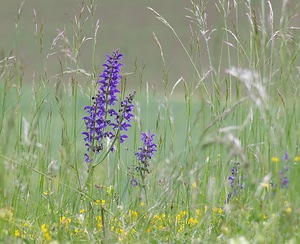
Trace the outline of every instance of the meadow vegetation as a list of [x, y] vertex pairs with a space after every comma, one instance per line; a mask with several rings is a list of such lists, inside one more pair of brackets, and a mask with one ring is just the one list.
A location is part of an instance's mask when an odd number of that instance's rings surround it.
[[[102, 66], [98, 64], [96, 52], [101, 25], [95, 14], [97, 6], [94, 1], [83, 2], [74, 14], [71, 31], [62, 30], [52, 39], [50, 52], [45, 54], [43, 25], [33, 13], [36, 67], [34, 74], [27, 75], [17, 48], [1, 57], [0, 65], [0, 242], [5, 243], [294, 243], [299, 243], [300, 189], [297, 184], [300, 171], [300, 130], [299, 91], [300, 85], [299, 34], [300, 28], [296, 23], [297, 4], [285, 0], [274, 8], [272, 1], [240, 1], [218, 0], [213, 7], [223, 22], [215, 26], [208, 25], [207, 1], [190, 1], [186, 7], [186, 17], [190, 22], [190, 43], [186, 43], [158, 8], [147, 8], [159, 25], [171, 32], [181, 50], [180, 58], [186, 59], [191, 71], [189, 75], [170, 80], [172, 71], [165, 57], [165, 44], [155, 32], [152, 40], [157, 48], [157, 63], [161, 63], [162, 83], [155, 86], [144, 79], [144, 65], [132, 59], [132, 65], [121, 66], [127, 58], [118, 46], [101, 57]], [[18, 11], [15, 25], [18, 43], [22, 38], [19, 27], [25, 2]], [[58, 72], [48, 71], [47, 64], [49, 57], [57, 61]], [[91, 54], [88, 66], [80, 59], [88, 46]], [[85, 27], [94, 30], [86, 36]]]

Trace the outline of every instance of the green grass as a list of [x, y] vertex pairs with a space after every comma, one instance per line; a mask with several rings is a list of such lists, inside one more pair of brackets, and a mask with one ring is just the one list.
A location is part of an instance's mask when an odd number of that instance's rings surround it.
[[[108, 154], [98, 166], [97, 158], [89, 167], [84, 161], [85, 148], [82, 133], [85, 129], [82, 118], [85, 114], [83, 108], [89, 104], [97, 89], [95, 85], [102, 70], [106, 53], [111, 53], [111, 47], [101, 45], [101, 38], [107, 38], [115, 32], [104, 21], [98, 32], [100, 39], [92, 38], [97, 29], [96, 12], [88, 12], [88, 6], [94, 6], [94, 1], [77, 6], [71, 24], [65, 19], [66, 31], [50, 50], [51, 43], [47, 23], [42, 25], [38, 17], [38, 30], [31, 35], [25, 35], [20, 21], [29, 9], [25, 2], [23, 11], [16, 18], [16, 43], [11, 51], [5, 48], [0, 67], [0, 228], [0, 242], [7, 243], [212, 243], [299, 243], [299, 193], [298, 181], [300, 170], [299, 133], [299, 29], [293, 16], [296, 7], [291, 1], [287, 6], [241, 2], [227, 10], [227, 0], [216, 5], [186, 3], [188, 19], [193, 21], [183, 38], [172, 24], [172, 17], [162, 14], [165, 8], [170, 10], [170, 6], [154, 6], [146, 11], [153, 20], [158, 19], [155, 25], [161, 32], [156, 32], [157, 39], [148, 37], [146, 41], [153, 44], [158, 52], [140, 50], [133, 45], [134, 30], [121, 25], [122, 30], [130, 40], [123, 43], [113, 40], [124, 55], [124, 61], [121, 98], [136, 89], [135, 117], [124, 144], [116, 143], [117, 151]], [[140, 132], [150, 130], [154, 133], [158, 150], [150, 163], [151, 172], [142, 178], [136, 169], [138, 163], [135, 154], [141, 145]], [[36, 57], [28, 69], [22, 59], [23, 46], [19, 44], [27, 38], [33, 39], [32, 57]], [[159, 67], [161, 82], [156, 85], [149, 80], [144, 60], [148, 58]], [[185, 61], [185, 69], [170, 69], [170, 57]], [[168, 30], [179, 52], [171, 51], [174, 45], [159, 37]], [[207, 13], [214, 13], [222, 21], [210, 22]], [[137, 58], [136, 63], [128, 50], [133, 50]], [[134, 178], [139, 182], [134, 188], [130, 182]], [[155, 68], [153, 77], [159, 77]], [[130, 7], [143, 8], [134, 4]], [[234, 180], [228, 179], [234, 173]]]

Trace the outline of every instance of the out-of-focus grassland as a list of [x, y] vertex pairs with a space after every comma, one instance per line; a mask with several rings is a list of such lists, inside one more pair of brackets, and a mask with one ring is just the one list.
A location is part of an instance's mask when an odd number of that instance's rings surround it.
[[[188, 8], [192, 6], [189, 0], [181, 0], [125, 1], [117, 0], [103, 1], [95, 0], [97, 7], [94, 18], [94, 24], [99, 19], [100, 23], [95, 58], [95, 64], [98, 68], [103, 62], [104, 55], [111, 50], [120, 49], [124, 53], [127, 72], [133, 71], [136, 59], [140, 69], [143, 70], [144, 80], [159, 87], [162, 85], [163, 64], [160, 55], [160, 51], [152, 33], [155, 33], [162, 47], [166, 64], [165, 70], [169, 71], [169, 82], [173, 83], [182, 76], [187, 80], [192, 78], [193, 70], [189, 61], [178, 41], [170, 29], [156, 19], [154, 14], [147, 7], [157, 10], [172, 26], [188, 50], [191, 40], [190, 25], [194, 25], [188, 17], [189, 13]], [[7, 0], [2, 0], [0, 11], [0, 31], [1, 35], [0, 46], [0, 57], [8, 56], [9, 52], [14, 50], [25, 71], [25, 81], [31, 81], [33, 72], [47, 68], [48, 75], [58, 73], [60, 69], [57, 57], [50, 56], [41, 64], [39, 45], [41, 36], [43, 49], [41, 54], [45, 57], [52, 52], [51, 45], [58, 32], [65, 29], [67, 35], [72, 36], [72, 21], [74, 24], [74, 13], [78, 12], [81, 3], [87, 4], [91, 1], [66, 0], [62, 1], [56, 0], [50, 1], [28, 0], [24, 1], [18, 0], [13, 1]], [[222, 26], [222, 17], [215, 6], [215, 1], [205, 1], [206, 5], [207, 17], [207, 27]], [[82, 66], [89, 70], [91, 66], [92, 45], [86, 43], [82, 48], [81, 56]], [[94, 30], [91, 22], [85, 24], [83, 36], [92, 37]], [[216, 31], [212, 38], [211, 45], [217, 47], [222, 37]], [[219, 62], [220, 50], [212, 47], [213, 62]], [[281, 2], [273, 3], [274, 16], [279, 16]], [[206, 55], [204, 43], [202, 49], [202, 67], [209, 67], [205, 63]], [[23, 3], [22, 11], [18, 20], [18, 11]], [[34, 23], [34, 10], [37, 17], [37, 23]], [[35, 39], [36, 25], [39, 36]], [[234, 15], [232, 25], [236, 25]], [[239, 23], [239, 28], [243, 28], [243, 23]], [[19, 22], [18, 31], [15, 24]]]

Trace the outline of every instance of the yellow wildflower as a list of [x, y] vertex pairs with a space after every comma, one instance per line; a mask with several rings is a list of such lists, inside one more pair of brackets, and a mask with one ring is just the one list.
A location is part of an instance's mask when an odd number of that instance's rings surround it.
[[48, 230], [46, 226], [46, 224], [42, 224], [41, 228], [43, 232], [48, 232]]
[[15, 235], [16, 237], [20, 237], [21, 235], [18, 229], [15, 230]]
[[63, 217], [60, 217], [60, 222], [61, 224], [65, 224], [67, 227], [71, 221], [71, 218], [66, 218], [65, 216], [61, 216]]
[[176, 217], [177, 221], [181, 221], [183, 217], [187, 215], [188, 214], [187, 211], [183, 211], [179, 213]]
[[80, 214], [83, 214], [85, 211], [85, 209], [81, 209], [80, 212]]
[[42, 224], [41, 228], [44, 235], [44, 238], [48, 241], [52, 240], [51, 239], [51, 236], [50, 235], [47, 227], [46, 224]]
[[181, 224], [180, 227], [179, 227], [177, 232], [179, 233], [180, 232], [184, 230], [184, 224]]
[[278, 163], [280, 161], [279, 157], [272, 157], [271, 160], [273, 163]]
[[134, 218], [137, 219], [138, 217], [138, 212], [137, 212], [133, 210], [129, 210], [129, 215]]
[[300, 156], [295, 156], [294, 161], [296, 162], [300, 162]]
[[157, 214], [153, 215], [153, 218], [151, 219], [156, 220], [160, 220], [162, 218], [158, 215]]
[[287, 214], [291, 214], [292, 212], [292, 208], [291, 207], [287, 207], [286, 210], [285, 210]]
[[223, 209], [221, 208], [212, 208], [213, 212], [215, 213], [222, 214], [223, 213]]
[[187, 224], [188, 223], [190, 227], [191, 227], [198, 224], [198, 220], [192, 217], [188, 220]]
[[125, 233], [124, 229], [120, 228], [119, 231], [119, 233], [123, 236], [127, 235], [126, 234], [126, 231]]

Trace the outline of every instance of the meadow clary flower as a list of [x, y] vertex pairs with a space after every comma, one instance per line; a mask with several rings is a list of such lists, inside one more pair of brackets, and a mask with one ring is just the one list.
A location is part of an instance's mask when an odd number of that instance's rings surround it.
[[[118, 103], [117, 93], [121, 93], [117, 86], [120, 84], [121, 76], [120, 72], [123, 65], [121, 62], [123, 55], [119, 51], [115, 51], [110, 55], [106, 55], [107, 59], [106, 63], [104, 65], [104, 71], [99, 77], [98, 85], [100, 85], [99, 89], [93, 98], [93, 104], [84, 108], [88, 115], [83, 117], [86, 127], [86, 131], [81, 134], [85, 135], [84, 141], [87, 148], [87, 152], [85, 155], [85, 161], [91, 163], [90, 152], [99, 153], [103, 150], [103, 139], [107, 139], [113, 142], [118, 138], [119, 138], [121, 143], [127, 138], [127, 134], [121, 134], [120, 131], [126, 131], [131, 126], [129, 122], [133, 116], [132, 112], [134, 107], [132, 103], [135, 94], [127, 96], [123, 102], [122, 100], [120, 110], [116, 109], [117, 101]], [[112, 144], [109, 149], [113, 151], [115, 146]]]
[[281, 188], [288, 188], [289, 181], [288, 178], [287, 174], [288, 172], [288, 165], [286, 165], [283, 170], [280, 171], [279, 174]]
[[157, 150], [156, 147], [157, 147], [155, 143], [154, 142], [154, 136], [156, 136], [149, 131], [148, 132], [148, 133], [143, 132], [141, 133], [142, 135], [141, 139], [143, 143], [143, 147], [137, 149], [140, 151], [135, 154], [138, 158], [139, 162], [140, 160], [141, 167], [139, 167], [137, 168], [143, 172], [143, 173], [147, 172], [148, 173], [150, 172], [149, 167], [150, 166], [149, 161], [154, 155], [154, 154]]
[[227, 200], [225, 200], [225, 203], [228, 203], [232, 196], [232, 194], [235, 195], [237, 195], [237, 190], [240, 189], [244, 189], [245, 187], [244, 183], [242, 182], [239, 170], [240, 164], [238, 161], [232, 168], [231, 170], [231, 174], [228, 178], [228, 180], [230, 184], [231, 188], [233, 188], [233, 194], [231, 191], [227, 196]]

